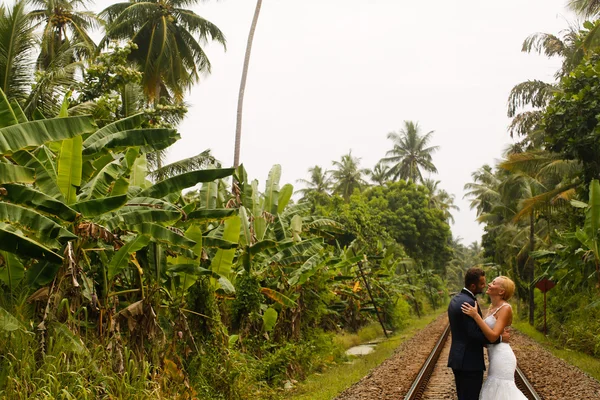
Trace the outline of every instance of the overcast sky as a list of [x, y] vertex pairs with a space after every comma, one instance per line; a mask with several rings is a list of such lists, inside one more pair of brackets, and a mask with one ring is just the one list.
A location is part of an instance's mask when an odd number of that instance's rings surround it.
[[[558, 33], [574, 21], [574, 16], [565, 9], [566, 0], [444, 0], [422, 1], [385, 0], [264, 0], [254, 43], [245, 98], [241, 153], [241, 159], [251, 179], [259, 179], [262, 188], [272, 164], [282, 164], [282, 183], [292, 183], [298, 189], [297, 178], [309, 179], [307, 168], [317, 165], [330, 169], [332, 161], [349, 152], [361, 159], [361, 167], [370, 168], [393, 146], [386, 134], [401, 129], [404, 120], [417, 121], [424, 132], [435, 131], [432, 144], [442, 146], [433, 158], [440, 174], [431, 177], [441, 181], [440, 187], [455, 195], [460, 211], [454, 213], [453, 235], [462, 237], [465, 244], [480, 240], [482, 231], [463, 196], [463, 185], [471, 180], [471, 173], [486, 163], [494, 164], [510, 141], [506, 111], [508, 93], [515, 84], [530, 79], [552, 80], [560, 61], [521, 52], [522, 41], [534, 32]], [[212, 64], [212, 74], [203, 78], [187, 97], [189, 112], [180, 129], [182, 137], [169, 151], [168, 162], [195, 155], [208, 148], [226, 166], [232, 165], [238, 91], [248, 32], [255, 6], [255, 0], [222, 0], [202, 2], [193, 7], [194, 11], [217, 25], [227, 37], [227, 51], [210, 44], [206, 49]], [[115, 1], [96, 2], [94, 9], [98, 10]]]

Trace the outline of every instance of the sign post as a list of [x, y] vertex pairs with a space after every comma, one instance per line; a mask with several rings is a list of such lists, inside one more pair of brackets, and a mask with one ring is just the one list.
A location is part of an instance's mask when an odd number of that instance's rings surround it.
[[544, 295], [544, 335], [548, 334], [547, 333], [546, 316], [546, 295], [547, 291], [551, 290], [555, 285], [555, 283], [547, 278], [544, 278], [537, 283], [536, 284], [536, 288], [538, 288]]

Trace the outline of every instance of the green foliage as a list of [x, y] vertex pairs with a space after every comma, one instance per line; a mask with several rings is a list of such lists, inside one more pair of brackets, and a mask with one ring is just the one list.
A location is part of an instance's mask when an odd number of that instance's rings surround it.
[[545, 132], [544, 139], [549, 150], [560, 153], [566, 158], [579, 160], [583, 163], [584, 177], [586, 184], [600, 176], [600, 142], [599, 138], [600, 132], [597, 116], [600, 112], [600, 98], [596, 89], [600, 83], [600, 58], [596, 55], [592, 55], [585, 60], [567, 76], [560, 81], [560, 90], [545, 110], [543, 124]]

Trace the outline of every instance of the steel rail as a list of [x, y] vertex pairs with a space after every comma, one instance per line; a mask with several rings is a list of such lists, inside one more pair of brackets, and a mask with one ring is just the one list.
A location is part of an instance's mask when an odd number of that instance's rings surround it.
[[[450, 332], [450, 326], [448, 325], [436, 343], [432, 351], [424, 363], [404, 399], [405, 400], [418, 400], [422, 398], [428, 383], [432, 375], [440, 354], [446, 342]], [[515, 382], [517, 386], [529, 400], [542, 400], [523, 373], [520, 368], [517, 367], [515, 371]]]
[[527, 379], [519, 367], [517, 366], [515, 373], [515, 382], [517, 386], [524, 394], [529, 400], [542, 400], [542, 397], [539, 396], [533, 387]]
[[450, 325], [448, 325], [436, 343], [432, 351], [423, 365], [404, 399], [405, 400], [415, 400], [420, 399], [424, 392], [435, 367], [440, 354], [450, 333]]

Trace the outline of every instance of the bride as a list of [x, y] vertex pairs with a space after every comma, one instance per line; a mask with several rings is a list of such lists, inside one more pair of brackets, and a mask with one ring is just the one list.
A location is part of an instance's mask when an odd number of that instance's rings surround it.
[[[514, 377], [516, 366], [516, 357], [508, 343], [488, 344], [489, 372], [480, 393], [479, 400], [528, 400], [517, 387], [514, 381]], [[473, 318], [486, 337], [491, 342], [495, 342], [506, 327], [510, 326], [512, 322], [512, 308], [507, 302], [515, 292], [515, 283], [506, 276], [499, 276], [490, 283], [486, 292], [490, 297], [492, 303], [484, 320], [479, 315], [476, 308], [465, 302], [462, 306], [462, 312]]]

